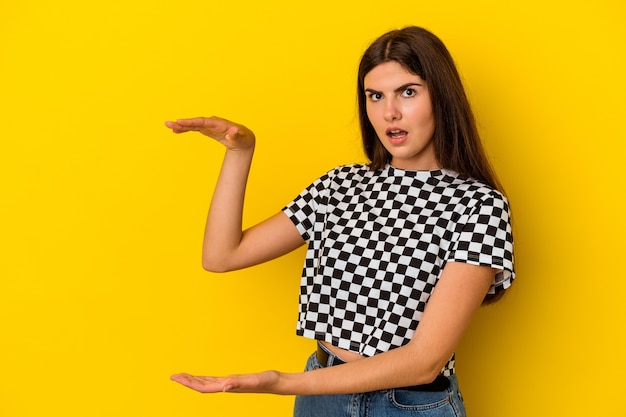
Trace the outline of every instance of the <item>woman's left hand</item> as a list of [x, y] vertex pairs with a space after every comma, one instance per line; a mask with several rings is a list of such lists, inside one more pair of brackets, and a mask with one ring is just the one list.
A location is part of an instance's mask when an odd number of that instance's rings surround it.
[[245, 393], [275, 393], [276, 386], [280, 377], [280, 373], [276, 371], [267, 371], [253, 374], [233, 375], [224, 377], [196, 376], [184, 373], [172, 375], [170, 379], [187, 387], [202, 393], [230, 392]]

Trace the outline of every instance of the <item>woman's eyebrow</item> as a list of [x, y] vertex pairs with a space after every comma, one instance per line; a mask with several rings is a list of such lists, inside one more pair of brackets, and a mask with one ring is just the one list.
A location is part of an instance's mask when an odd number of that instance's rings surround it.
[[423, 84], [418, 83], [414, 82], [410, 82], [402, 85], [394, 90], [395, 92], [399, 92], [403, 91], [408, 88], [414, 86], [423, 86]]
[[[403, 91], [408, 88], [414, 86], [423, 86], [425, 85], [420, 83], [414, 82], [410, 82], [400, 86], [395, 89], [394, 88], [394, 92], [399, 92]], [[377, 94], [375, 93], [382, 94], [382, 92], [371, 88], [365, 88], [365, 92], [372, 93]]]

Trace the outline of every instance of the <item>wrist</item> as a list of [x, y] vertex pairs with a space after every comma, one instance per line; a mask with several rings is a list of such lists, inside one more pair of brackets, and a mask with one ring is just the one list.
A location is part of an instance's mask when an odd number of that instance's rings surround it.
[[249, 144], [246, 144], [245, 146], [230, 148], [226, 148], [226, 152], [228, 153], [244, 155], [248, 155], [252, 156], [254, 152], [255, 148], [255, 143], [253, 142]]

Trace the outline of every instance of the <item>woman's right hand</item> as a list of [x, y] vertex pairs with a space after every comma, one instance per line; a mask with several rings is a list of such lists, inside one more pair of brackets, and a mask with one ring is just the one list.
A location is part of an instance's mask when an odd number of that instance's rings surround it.
[[242, 224], [244, 197], [255, 147], [255, 134], [246, 127], [218, 117], [203, 118], [202, 117], [165, 122], [166, 126], [176, 133], [196, 131], [210, 137], [223, 144], [226, 148], [218, 179], [214, 190], [205, 229], [202, 257], [203, 268], [213, 272], [224, 272], [243, 268], [265, 262], [283, 255], [303, 245], [304, 241], [294, 223], [282, 211], [260, 223], [243, 231]]
[[179, 119], [175, 121], [168, 121], [164, 124], [175, 133], [183, 133], [191, 131], [197, 131], [216, 140], [221, 143], [229, 150], [238, 150], [253, 149], [255, 142], [255, 136], [253, 132], [244, 126], [239, 124], [234, 123], [228, 120], [213, 116], [209, 118], [201, 117], [183, 119]]

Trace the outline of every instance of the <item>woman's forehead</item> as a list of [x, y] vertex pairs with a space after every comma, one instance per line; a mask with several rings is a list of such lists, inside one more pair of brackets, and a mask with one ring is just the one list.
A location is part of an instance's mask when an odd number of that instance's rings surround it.
[[391, 87], [404, 84], [408, 82], [412, 82], [425, 85], [425, 81], [420, 76], [409, 70], [404, 66], [396, 61], [387, 61], [376, 66], [365, 75], [364, 80], [364, 84], [365, 88], [379, 86]]

